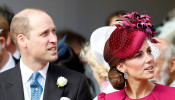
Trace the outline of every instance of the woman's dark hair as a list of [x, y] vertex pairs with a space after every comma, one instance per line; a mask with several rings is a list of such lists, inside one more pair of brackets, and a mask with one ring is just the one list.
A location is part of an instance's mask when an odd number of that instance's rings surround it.
[[108, 73], [108, 76], [109, 80], [113, 87], [114, 88], [118, 90], [120, 90], [124, 88], [126, 79], [124, 77], [124, 73], [120, 72], [116, 67], [116, 66], [112, 67], [111, 67]]
[[107, 40], [105, 44], [104, 53], [103, 55], [106, 62], [109, 64], [110, 68], [109, 73], [108, 71], [108, 76], [109, 80], [113, 87], [114, 88], [118, 90], [120, 90], [124, 88], [125, 84], [124, 74], [117, 69], [116, 67], [119, 63], [124, 62], [124, 59], [121, 59], [117, 57], [112, 54], [109, 48], [109, 40]]

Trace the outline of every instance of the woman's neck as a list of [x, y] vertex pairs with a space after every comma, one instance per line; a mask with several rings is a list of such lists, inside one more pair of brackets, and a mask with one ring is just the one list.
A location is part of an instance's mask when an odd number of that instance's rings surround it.
[[134, 99], [142, 98], [146, 96], [151, 93], [151, 92], [154, 88], [155, 84], [152, 84], [154, 83], [147, 81], [149, 80], [135, 80], [131, 79], [133, 80], [129, 79], [131, 80], [127, 80], [125, 91], [128, 97]]

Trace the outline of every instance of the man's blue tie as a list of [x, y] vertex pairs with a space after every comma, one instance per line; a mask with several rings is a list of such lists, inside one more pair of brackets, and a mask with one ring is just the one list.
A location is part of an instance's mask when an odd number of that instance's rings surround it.
[[32, 79], [31, 84], [30, 82], [31, 92], [31, 100], [40, 100], [41, 95], [43, 90], [42, 86], [39, 84], [37, 80], [40, 74], [39, 72], [34, 72], [31, 77]]

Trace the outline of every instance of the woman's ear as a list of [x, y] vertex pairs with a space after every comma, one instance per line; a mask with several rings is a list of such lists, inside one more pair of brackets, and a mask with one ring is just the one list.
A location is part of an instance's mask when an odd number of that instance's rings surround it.
[[0, 39], [1, 49], [5, 49], [6, 47], [6, 39], [4, 37], [0, 37]]
[[116, 67], [120, 72], [122, 72], [126, 71], [126, 67], [123, 63], [119, 63]]

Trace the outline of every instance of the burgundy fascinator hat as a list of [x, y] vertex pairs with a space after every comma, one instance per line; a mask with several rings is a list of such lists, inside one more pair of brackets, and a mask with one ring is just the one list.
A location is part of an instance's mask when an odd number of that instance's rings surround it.
[[151, 18], [147, 15], [140, 15], [136, 12], [131, 12], [133, 13], [127, 13], [126, 15], [122, 16], [122, 22], [121, 20], [119, 24], [116, 24], [116, 28], [112, 33], [109, 38], [106, 42], [104, 49], [104, 58], [107, 63], [111, 66], [116, 66], [118, 62], [122, 59], [125, 59], [131, 57], [138, 52], [142, 45], [146, 37], [153, 43], [158, 43], [158, 41], [154, 39], [152, 39], [152, 36], [157, 32], [152, 31], [152, 27], [153, 27], [151, 23], [149, 23], [150, 19]]

